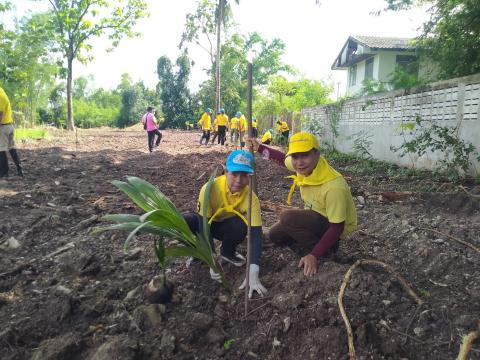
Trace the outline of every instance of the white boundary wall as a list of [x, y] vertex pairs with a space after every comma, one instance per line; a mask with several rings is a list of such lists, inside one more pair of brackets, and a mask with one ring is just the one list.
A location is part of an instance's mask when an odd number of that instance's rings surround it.
[[[390, 146], [398, 147], [405, 141], [401, 129], [402, 122], [412, 122], [418, 114], [425, 120], [435, 120], [439, 124], [453, 127], [458, 126], [460, 138], [473, 144], [480, 153], [480, 74], [475, 75], [438, 82], [419, 87], [382, 93], [346, 101], [342, 106], [335, 109], [335, 105], [321, 106], [301, 110], [305, 120], [304, 125], [312, 131], [316, 131], [322, 141], [327, 141], [340, 151], [348, 153], [353, 152], [353, 141], [359, 132], [369, 135], [372, 143], [369, 151], [374, 158], [396, 163], [405, 166], [413, 166], [423, 168], [432, 168], [440, 154], [430, 152], [419, 158], [414, 155], [401, 157], [390, 150]], [[335, 113], [335, 117], [338, 121], [338, 138], [333, 135], [329, 119]], [[474, 168], [480, 169], [478, 162]]]

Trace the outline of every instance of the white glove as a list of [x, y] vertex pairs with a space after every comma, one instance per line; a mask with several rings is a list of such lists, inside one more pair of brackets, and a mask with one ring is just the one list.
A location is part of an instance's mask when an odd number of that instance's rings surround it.
[[[249, 275], [249, 292], [248, 297], [252, 298], [253, 291], [256, 291], [262, 297], [267, 294], [267, 290], [261, 283], [259, 279], [259, 265], [254, 264], [250, 264]], [[245, 288], [246, 284], [246, 279], [245, 279], [242, 284], [239, 288], [241, 290]]]
[[210, 268], [210, 273], [211, 279], [212, 279], [218, 282], [221, 282], [221, 275], [213, 270], [214, 269]]

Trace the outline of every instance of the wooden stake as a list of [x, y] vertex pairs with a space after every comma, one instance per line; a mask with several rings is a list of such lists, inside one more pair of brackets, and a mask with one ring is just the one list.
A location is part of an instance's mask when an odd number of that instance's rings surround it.
[[250, 264], [251, 242], [251, 228], [252, 206], [252, 199], [253, 195], [252, 182], [252, 176], [248, 176], [249, 182], [248, 206], [247, 221], [247, 253], [246, 270], [245, 283], [246, 281], [245, 288], [245, 305], [244, 303], [245, 313], [244, 318], [246, 318], [248, 314], [248, 305], [249, 283], [249, 272]]
[[[251, 249], [251, 232], [252, 202], [254, 187], [256, 192], [256, 177], [255, 172], [250, 176], [248, 177], [249, 181], [248, 207], [247, 220], [248, 224], [247, 229], [247, 251], [246, 274], [245, 279], [246, 283], [245, 290], [245, 312], [244, 317], [246, 320], [248, 313], [248, 304], [249, 282], [250, 257]], [[249, 61], [247, 68], [247, 80], [248, 84], [247, 89], [247, 110], [248, 132], [249, 137], [252, 138], [253, 136], [252, 117], [252, 99], [253, 77], [253, 65]], [[253, 148], [249, 149], [253, 156], [254, 156]]]

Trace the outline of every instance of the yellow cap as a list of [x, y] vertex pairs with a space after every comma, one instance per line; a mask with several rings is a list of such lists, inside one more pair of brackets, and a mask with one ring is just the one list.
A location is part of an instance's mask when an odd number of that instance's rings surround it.
[[294, 153], [298, 153], [307, 152], [313, 149], [319, 149], [319, 143], [315, 135], [308, 133], [304, 132], [300, 132], [291, 136], [289, 142], [289, 147], [286, 156], [288, 156]]

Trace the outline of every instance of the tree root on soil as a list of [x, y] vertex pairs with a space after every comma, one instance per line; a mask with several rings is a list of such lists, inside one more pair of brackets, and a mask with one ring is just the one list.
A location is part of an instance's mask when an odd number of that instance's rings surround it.
[[480, 330], [475, 331], [471, 332], [468, 335], [464, 336], [462, 344], [460, 347], [460, 349], [459, 353], [457, 357], [457, 360], [467, 360], [467, 356], [471, 348], [474, 341], [478, 338], [480, 338]]
[[466, 246], [469, 247], [475, 251], [480, 254], [480, 249], [474, 245], [462, 240], [447, 234], [441, 232], [431, 228], [423, 228], [423, 230], [425, 230], [433, 232], [439, 235], [444, 236], [448, 238]]
[[463, 190], [467, 195], [475, 199], [480, 199], [480, 194], [474, 194], [468, 191], [464, 186], [460, 185], [459, 188]]
[[341, 286], [337, 299], [340, 311], [346, 327], [348, 339], [349, 355], [350, 360], [355, 360], [356, 358], [355, 350], [353, 340], [353, 335], [352, 328], [343, 304], [343, 297], [347, 286], [355, 268], [361, 265], [373, 265], [381, 267], [392, 275], [397, 279], [404, 289], [415, 301], [418, 305], [422, 305], [424, 303], [402, 276], [395, 271], [392, 267], [385, 263], [377, 260], [371, 260], [363, 259], [361, 260], [357, 260], [348, 270], [345, 274]]
[[25, 269], [31, 266], [36, 260], [35, 258], [34, 260], [18, 265], [17, 267], [12, 270], [6, 272], [0, 273], [0, 279], [16, 275], [21, 272]]

